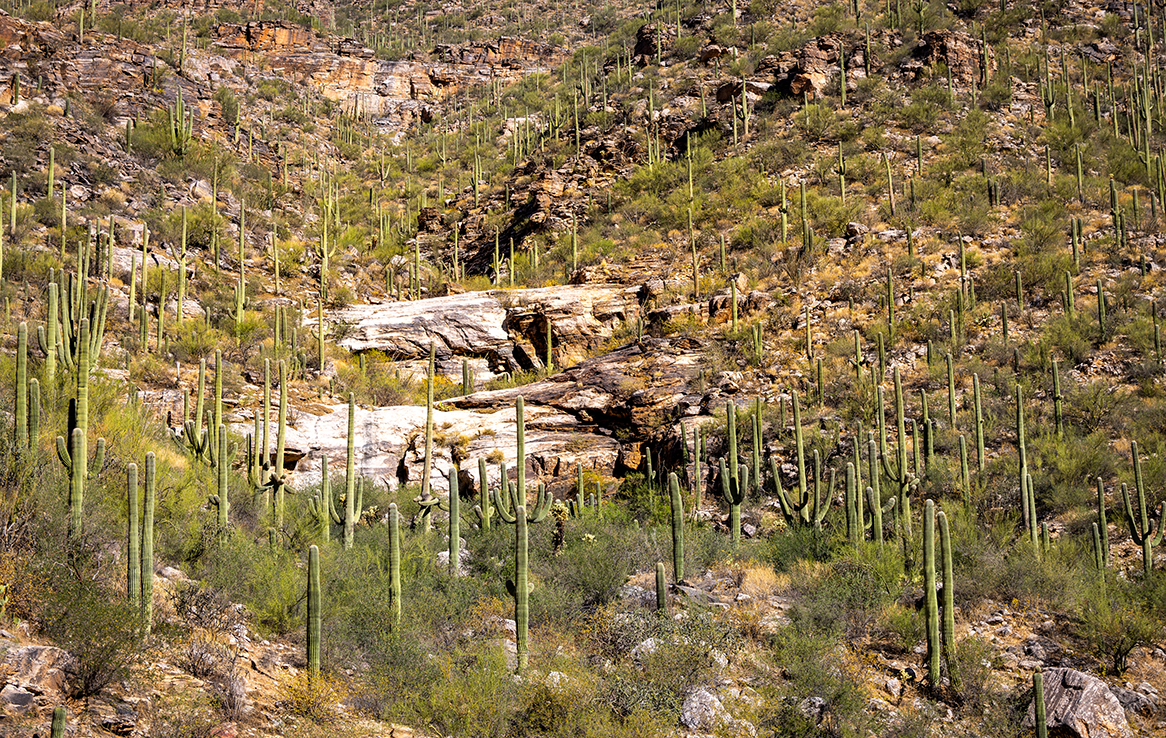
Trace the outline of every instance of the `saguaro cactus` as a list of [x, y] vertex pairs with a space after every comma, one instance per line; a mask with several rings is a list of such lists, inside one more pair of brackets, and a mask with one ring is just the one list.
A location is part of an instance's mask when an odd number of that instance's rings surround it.
[[138, 466], [131, 462], [127, 467], [127, 506], [128, 510], [127, 523], [127, 594], [128, 600], [133, 607], [139, 607], [141, 602], [141, 572], [138, 505]]
[[675, 473], [671, 473], [669, 477], [673, 555], [674, 581], [678, 583], [684, 579], [684, 517], [683, 504], [680, 492], [679, 481]]
[[154, 537], [154, 522], [156, 499], [156, 461], [154, 452], [148, 452], [145, 457], [144, 502], [142, 526], [141, 553], [141, 590], [144, 633], [149, 634], [152, 627], [153, 603]]
[[924, 533], [923, 551], [924, 563], [924, 586], [925, 612], [927, 620], [926, 636], [927, 644], [927, 678], [929, 686], [936, 690], [940, 685], [941, 653], [938, 602], [936, 588], [936, 569], [934, 540], [935, 518], [934, 501], [928, 498], [925, 503], [923, 519]]
[[27, 350], [28, 332], [27, 323], [21, 322], [18, 327], [16, 363], [16, 376], [14, 418], [14, 443], [17, 454], [23, 454], [29, 446], [28, 429], [27, 362]]
[[655, 571], [656, 595], [656, 608], [657, 612], [662, 614], [666, 612], [667, 606], [667, 589], [665, 577], [665, 568], [663, 562], [657, 562]]
[[319, 551], [317, 546], [311, 545], [308, 552], [307, 620], [306, 637], [307, 663], [309, 683], [315, 683], [319, 676], [320, 668], [321, 610], [320, 576], [319, 571]]
[[719, 470], [721, 478], [721, 489], [722, 495], [729, 507], [729, 524], [733, 547], [739, 546], [740, 536], [741, 505], [745, 498], [745, 485], [741, 484], [739, 478], [733, 478], [729, 473], [725, 463], [725, 459], [721, 458], [719, 464]]
[[460, 497], [458, 485], [458, 470], [457, 466], [451, 466], [448, 472], [449, 495], [447, 505], [449, 516], [449, 561], [450, 571], [453, 576], [458, 576], [460, 565]]
[[217, 486], [217, 493], [208, 498], [209, 504], [217, 509], [217, 524], [220, 536], [226, 536], [229, 528], [229, 514], [230, 506], [228, 494], [228, 473], [229, 459], [225, 425], [220, 424], [217, 431], [218, 445], [216, 476]]
[[947, 518], [943, 511], [937, 513], [937, 521], [939, 525], [943, 584], [943, 616], [941, 626], [943, 657], [947, 665], [951, 687], [957, 691], [961, 688], [958, 672], [954, 667], [956, 663], [954, 650], [955, 644], [954, 603], [954, 579], [952, 559], [952, 546]]
[[66, 708], [58, 706], [54, 709], [50, 731], [50, 738], [64, 738], [66, 723]]
[[520, 504], [514, 509], [515, 529], [515, 576], [506, 583], [507, 589], [515, 602], [515, 612], [517, 656], [517, 672], [521, 673], [526, 668], [528, 656], [529, 595], [533, 588], [528, 578], [528, 556], [527, 513], [524, 505]]
[[363, 500], [357, 500], [355, 464], [355, 396], [350, 391], [348, 405], [347, 439], [346, 450], [345, 507], [344, 528], [344, 541], [343, 545], [345, 550], [351, 549], [353, 545], [355, 522], [362, 513], [357, 503]]
[[399, 512], [396, 504], [392, 502], [389, 506], [389, 543], [390, 609], [393, 616], [393, 627], [398, 626], [401, 618], [401, 588], [400, 565], [401, 561], [400, 542]]
[[1125, 515], [1132, 539], [1142, 549], [1144, 573], [1148, 577], [1153, 569], [1152, 549], [1162, 543], [1164, 531], [1163, 522], [1166, 509], [1166, 501], [1161, 502], [1156, 513], [1149, 513], [1140, 466], [1137, 442], [1130, 442], [1135, 476], [1135, 489], [1138, 499], [1138, 506], [1136, 510], [1132, 507], [1128, 489], [1124, 483], [1121, 488]]
[[488, 481], [487, 464], [485, 458], [478, 458], [478, 465], [479, 475], [478, 490], [479, 503], [474, 508], [474, 512], [479, 522], [479, 527], [483, 530], [491, 530], [491, 519], [494, 515]]
[[46, 317], [46, 325], [38, 327], [37, 332], [38, 341], [41, 349], [45, 356], [44, 365], [44, 377], [50, 388], [54, 386], [53, 382], [55, 375], [60, 328], [58, 299], [59, 291], [57, 282], [50, 282], [48, 286]]

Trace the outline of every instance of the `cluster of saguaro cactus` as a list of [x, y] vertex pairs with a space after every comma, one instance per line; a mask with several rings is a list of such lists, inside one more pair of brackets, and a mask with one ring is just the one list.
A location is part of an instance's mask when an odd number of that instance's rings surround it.
[[[927, 619], [927, 680], [933, 690], [940, 686], [941, 660], [947, 662], [949, 678], [954, 689], [959, 689], [959, 679], [954, 660], [954, 580], [952, 564], [952, 548], [947, 518], [944, 512], [936, 513], [933, 500], [929, 499], [925, 502], [923, 521], [924, 531], [923, 555], [924, 559], [924, 584], [925, 612]], [[942, 563], [943, 615], [941, 624], [939, 601], [937, 593], [937, 578], [934, 534], [937, 520], [940, 528], [940, 543]]]
[[1156, 513], [1148, 510], [1138, 451], [1137, 442], [1131, 442], [1131, 452], [1133, 463], [1135, 480], [1134, 484], [1138, 504], [1136, 509], [1132, 506], [1127, 486], [1122, 484], [1121, 489], [1125, 515], [1132, 540], [1142, 549], [1144, 574], [1148, 577], [1152, 571], [1153, 561], [1153, 548], [1162, 544], [1164, 531], [1163, 521], [1166, 514], [1166, 501], [1161, 502]]
[[831, 469], [829, 489], [824, 500], [822, 494], [822, 472], [819, 453], [814, 450], [814, 477], [812, 490], [808, 484], [799, 395], [795, 392], [792, 397], [793, 416], [795, 439], [795, 448], [798, 476], [796, 497], [788, 496], [780, 483], [779, 466], [776, 458], [771, 458], [771, 472], [773, 476], [775, 490], [782, 514], [789, 526], [811, 526], [819, 529], [833, 499], [834, 473]]
[[153, 602], [153, 572], [154, 520], [156, 501], [156, 460], [153, 452], [147, 452], [145, 460], [144, 496], [140, 528], [139, 523], [138, 488], [138, 466], [132, 463], [127, 466], [127, 595], [131, 605], [141, 608], [144, 631], [148, 634], [152, 625]]
[[[224, 369], [221, 349], [217, 350], [215, 360], [214, 396], [212, 408], [206, 412], [205, 422], [207, 427], [202, 427], [203, 421], [206, 367], [206, 359], [200, 360], [198, 379], [198, 393], [196, 398], [194, 416], [190, 419], [184, 418], [182, 439], [192, 456], [214, 468], [220, 465], [220, 458], [233, 459], [238, 452], [238, 443], [234, 441], [224, 444], [220, 436], [220, 430], [224, 429], [223, 418], [223, 383]], [[187, 411], [184, 406], [184, 416]]]
[[[69, 445], [62, 436], [57, 436], [57, 447], [58, 457], [68, 473], [70, 481], [68, 502], [70, 517], [69, 531], [71, 536], [78, 535], [82, 529], [85, 482], [90, 478], [87, 440], [88, 422], [88, 370], [78, 370], [76, 374], [76, 397], [70, 401]], [[80, 320], [78, 367], [89, 366], [90, 345], [88, 339], [89, 327], [88, 318]], [[105, 449], [105, 439], [98, 439], [96, 452], [92, 465], [98, 472], [104, 463]]]
[[14, 421], [14, 448], [18, 458], [28, 454], [36, 454], [39, 449], [40, 421], [40, 389], [39, 380], [28, 377], [27, 358], [28, 333], [26, 322], [21, 322], [18, 327], [18, 340], [16, 362]]

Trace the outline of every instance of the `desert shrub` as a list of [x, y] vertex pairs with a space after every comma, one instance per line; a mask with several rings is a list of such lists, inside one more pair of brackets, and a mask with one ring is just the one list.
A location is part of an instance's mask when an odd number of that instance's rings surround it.
[[299, 672], [296, 676], [280, 685], [278, 706], [284, 708], [289, 714], [308, 719], [318, 724], [332, 724], [340, 718], [337, 708], [346, 691], [339, 680], [323, 672], [313, 679], [306, 670]]
[[1156, 643], [1160, 637], [1163, 623], [1157, 615], [1145, 607], [1144, 594], [1134, 585], [1115, 578], [1104, 583], [1098, 582], [1089, 589], [1082, 603], [1077, 635], [1084, 640], [1106, 669], [1117, 675], [1123, 674], [1129, 666], [1129, 655], [1136, 648]]
[[142, 618], [138, 609], [130, 605], [123, 595], [119, 595], [97, 581], [73, 578], [70, 574], [56, 579], [53, 583], [52, 592], [40, 614], [44, 633], [74, 657], [74, 670], [68, 682], [71, 695], [78, 698], [94, 695], [124, 676], [141, 657]]
[[279, 634], [285, 633], [301, 623], [301, 608], [306, 586], [303, 573], [297, 570], [294, 554], [279, 547], [273, 549], [267, 545], [266, 537], [260, 544], [243, 535], [230, 537], [226, 543], [207, 552], [203, 562], [207, 583], [227, 594], [232, 601], [243, 603], [255, 615], [256, 624], [264, 631]]
[[901, 590], [901, 566], [899, 554], [892, 546], [864, 545], [862, 555], [854, 552], [839, 558], [823, 568], [809, 570], [809, 575], [799, 572], [795, 573], [794, 586], [799, 596], [791, 615], [792, 622], [828, 631], [843, 633], [852, 638], [864, 636], [869, 630], [885, 607], [897, 599]]
[[993, 669], [993, 648], [979, 637], [970, 636], [957, 642], [954, 649], [953, 658], [950, 663], [945, 659], [945, 666], [949, 671], [949, 677], [958, 682], [960, 686], [958, 697], [965, 707], [977, 713], [983, 710], [988, 702], [994, 697], [990, 691], [988, 679]]
[[[768, 708], [760, 723], [781, 736], [834, 735], [861, 735], [866, 733], [867, 719], [862, 713], [867, 701], [859, 668], [847, 656], [845, 647], [839, 640], [837, 634], [816, 629], [807, 623], [795, 623], [783, 629], [774, 636], [770, 645], [774, 662], [781, 664], [786, 680], [781, 686], [782, 699], [768, 700]], [[808, 697], [823, 700], [823, 715], [820, 723], [799, 708]]]

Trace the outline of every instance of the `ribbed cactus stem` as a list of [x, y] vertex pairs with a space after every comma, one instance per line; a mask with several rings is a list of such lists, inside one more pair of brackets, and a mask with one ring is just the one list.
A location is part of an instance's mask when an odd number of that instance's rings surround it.
[[38, 330], [38, 337], [41, 349], [45, 356], [43, 365], [44, 377], [50, 388], [54, 386], [53, 382], [55, 375], [57, 356], [57, 345], [59, 341], [59, 330], [58, 283], [50, 282], [48, 289], [46, 316], [46, 325]]
[[1102, 568], [1108, 568], [1110, 564], [1110, 557], [1108, 533], [1108, 527], [1106, 511], [1106, 504], [1102, 477], [1096, 477], [1097, 503], [1098, 510], [1096, 526], [1097, 525], [1100, 538], [1100, 545], [1103, 553]]
[[737, 475], [737, 466], [739, 462], [736, 427], [736, 410], [734, 402], [730, 400], [726, 407], [727, 419], [728, 470], [731, 480], [735, 480]]
[[667, 608], [667, 588], [665, 576], [665, 565], [661, 562], [657, 562], [655, 571], [656, 595], [656, 608], [657, 612], [662, 614], [666, 612]]
[[18, 327], [16, 363], [15, 409], [14, 427], [14, 443], [17, 454], [21, 455], [26, 451], [29, 445], [28, 431], [27, 358], [28, 326], [26, 322], [21, 322]]
[[948, 521], [943, 511], [937, 513], [937, 521], [939, 526], [943, 584], [943, 615], [941, 627], [942, 633], [943, 656], [948, 668], [948, 673], [952, 688], [959, 693], [961, 687], [958, 670], [954, 668], [956, 664], [955, 651], [954, 596], [954, 579], [952, 557], [953, 553]]
[[66, 725], [66, 708], [59, 706], [54, 709], [51, 723], [50, 734], [50, 738], [64, 738]]
[[346, 551], [353, 548], [354, 528], [357, 517], [360, 513], [356, 508], [355, 446], [354, 442], [355, 430], [355, 398], [354, 393], [349, 393], [347, 431], [346, 458], [345, 501], [344, 534], [343, 546]]
[[401, 588], [400, 565], [401, 561], [399, 512], [396, 504], [392, 502], [389, 506], [389, 564], [390, 586], [390, 610], [393, 616], [393, 627], [399, 625], [401, 616]]
[[478, 486], [479, 498], [479, 502], [474, 511], [479, 521], [479, 525], [482, 530], [490, 530], [491, 526], [491, 517], [494, 515], [491, 503], [491, 497], [488, 482], [487, 464], [485, 458], [478, 458], [479, 481]]
[[141, 576], [138, 495], [138, 466], [131, 462], [127, 467], [127, 596], [131, 606], [136, 608], [140, 606], [141, 600]]
[[524, 399], [520, 394], [516, 399], [516, 444], [517, 448], [516, 471], [516, 476], [518, 500], [520, 504], [525, 505], [526, 500], [525, 491], [525, 472], [526, 466], [525, 439]]
[[276, 452], [276, 457], [274, 461], [274, 472], [271, 479], [274, 489], [274, 527], [278, 530], [283, 529], [284, 517], [284, 459], [288, 398], [287, 375], [287, 368], [285, 360], [279, 360], [278, 371], [280, 390]]
[[449, 495], [448, 500], [449, 522], [449, 561], [450, 571], [453, 576], [458, 576], [460, 565], [460, 498], [458, 482], [458, 470], [457, 466], [451, 466], [448, 472]]
[[1033, 675], [1034, 705], [1035, 727], [1038, 738], [1048, 738], [1048, 730], [1043, 683], [1043, 673], [1038, 669]]
[[319, 551], [317, 546], [311, 545], [308, 552], [307, 620], [306, 637], [307, 663], [308, 679], [310, 684], [314, 684], [319, 677], [320, 669], [321, 611], [320, 573], [319, 568]]
[[427, 499], [430, 495], [430, 476], [432, 472], [433, 452], [433, 412], [435, 365], [435, 344], [431, 343], [428, 362], [426, 388], [426, 411], [425, 442], [423, 468], [421, 483], [421, 497]]
[[927, 653], [927, 682], [933, 690], [940, 686], [941, 653], [939, 617], [938, 608], [934, 538], [935, 524], [935, 512], [933, 500], [929, 499], [925, 502], [923, 521], [924, 593], [925, 602]]
[[528, 577], [528, 543], [525, 505], [520, 504], [514, 509], [515, 525], [515, 575], [513, 580], [508, 580], [507, 587], [515, 602], [517, 669], [519, 673], [525, 670], [528, 660], [529, 597], [530, 589]]
[[669, 480], [671, 511], [671, 518], [673, 557], [674, 581], [678, 583], [684, 579], [684, 561], [685, 557], [684, 544], [684, 517], [683, 504], [680, 492], [679, 481], [675, 473], [670, 473]]
[[221, 424], [217, 426], [218, 448], [216, 473], [217, 479], [217, 492], [213, 501], [217, 509], [217, 524], [221, 535], [225, 535], [229, 525], [229, 512], [230, 506], [228, 494], [228, 444], [225, 425]]
[[142, 525], [141, 556], [141, 602], [144, 632], [149, 635], [152, 625], [153, 606], [154, 538], [154, 522], [156, 499], [156, 460], [154, 452], [147, 452], [145, 459], [144, 499]]
[[1150, 577], [1153, 562], [1152, 549], [1162, 543], [1164, 531], [1163, 522], [1166, 517], [1166, 501], [1161, 502], [1156, 513], [1152, 513], [1147, 506], [1145, 490], [1141, 471], [1137, 442], [1131, 442], [1131, 453], [1133, 461], [1135, 481], [1135, 492], [1138, 498], [1136, 508], [1132, 507], [1127, 487], [1123, 484], [1121, 489], [1126, 519], [1133, 542], [1141, 547], [1143, 556], [1143, 567], [1145, 576]]

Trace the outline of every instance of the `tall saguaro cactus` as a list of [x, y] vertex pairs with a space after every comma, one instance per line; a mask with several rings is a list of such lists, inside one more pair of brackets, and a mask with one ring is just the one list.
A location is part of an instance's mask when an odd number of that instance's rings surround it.
[[308, 558], [307, 617], [306, 640], [308, 679], [310, 684], [314, 684], [319, 677], [320, 667], [321, 615], [321, 603], [319, 561], [319, 550], [316, 545], [309, 546]]
[[138, 497], [138, 466], [131, 462], [127, 467], [127, 505], [128, 509], [127, 524], [127, 594], [130, 604], [134, 607], [139, 607], [141, 600], [141, 576]]
[[927, 649], [927, 678], [929, 686], [936, 690], [940, 684], [941, 654], [938, 602], [936, 587], [936, 569], [934, 540], [935, 518], [934, 501], [928, 498], [925, 503], [923, 519], [924, 594], [927, 623], [926, 633]]
[[390, 609], [393, 616], [393, 627], [399, 625], [401, 614], [401, 586], [400, 567], [401, 561], [399, 512], [395, 503], [390, 503], [389, 508], [389, 564], [390, 586]]
[[141, 546], [141, 591], [144, 632], [148, 635], [152, 627], [153, 602], [154, 540], [154, 523], [156, 500], [156, 460], [154, 452], [147, 452], [145, 459], [145, 482]]
[[678, 583], [684, 579], [684, 561], [685, 557], [684, 544], [684, 516], [683, 503], [680, 491], [679, 481], [675, 473], [670, 473], [669, 480], [671, 511], [671, 520], [673, 555], [674, 581]]
[[528, 556], [527, 515], [524, 504], [519, 504], [514, 509], [515, 532], [515, 577], [506, 581], [507, 590], [515, 601], [515, 613], [517, 656], [517, 672], [521, 673], [527, 667], [528, 658], [529, 595], [533, 588], [529, 580]]

